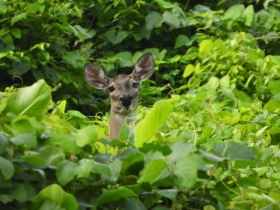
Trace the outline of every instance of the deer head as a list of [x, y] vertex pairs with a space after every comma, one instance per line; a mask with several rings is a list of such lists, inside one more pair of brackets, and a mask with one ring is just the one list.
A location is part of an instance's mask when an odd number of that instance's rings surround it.
[[126, 123], [130, 123], [135, 122], [136, 113], [136, 109], [138, 105], [138, 90], [141, 84], [141, 82], [151, 77], [154, 71], [154, 66], [155, 66], [153, 57], [151, 53], [146, 53], [137, 60], [134, 69], [131, 74], [127, 75], [119, 75], [113, 78], [108, 77], [105, 73], [103, 69], [96, 65], [88, 63], [84, 65], [84, 76], [87, 83], [91, 86], [97, 89], [101, 89], [107, 93], [110, 97], [111, 101], [110, 120], [110, 130], [109, 139], [117, 139], [122, 125], [126, 122]]

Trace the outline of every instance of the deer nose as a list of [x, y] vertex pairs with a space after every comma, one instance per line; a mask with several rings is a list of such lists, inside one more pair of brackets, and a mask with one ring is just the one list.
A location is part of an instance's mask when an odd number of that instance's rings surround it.
[[126, 108], [128, 108], [132, 103], [133, 98], [131, 94], [123, 94], [120, 98], [120, 102], [122, 105], [123, 106]]

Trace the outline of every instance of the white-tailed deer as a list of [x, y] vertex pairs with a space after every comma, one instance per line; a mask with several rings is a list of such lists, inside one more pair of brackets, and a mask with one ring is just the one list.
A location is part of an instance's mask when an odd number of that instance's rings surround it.
[[154, 71], [154, 66], [155, 66], [153, 57], [151, 53], [145, 53], [138, 59], [135, 65], [133, 72], [129, 75], [119, 75], [113, 78], [108, 77], [105, 73], [103, 69], [96, 65], [88, 63], [84, 65], [84, 75], [85, 79], [89, 85], [97, 89], [101, 89], [107, 93], [108, 93], [111, 99], [110, 122], [110, 128], [109, 139], [118, 139], [120, 130], [124, 123], [135, 123], [136, 119], [136, 109], [138, 105], [138, 90], [141, 82], [151, 77]]

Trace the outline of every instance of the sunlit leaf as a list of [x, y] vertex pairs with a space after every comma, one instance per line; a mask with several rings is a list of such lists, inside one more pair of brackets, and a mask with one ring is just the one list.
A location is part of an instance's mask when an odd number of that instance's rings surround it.
[[154, 104], [153, 108], [145, 117], [142, 121], [137, 124], [135, 134], [136, 134], [135, 139], [135, 143], [137, 147], [141, 147], [141, 146], [144, 142], [148, 142], [164, 122], [172, 111], [175, 105], [178, 100], [177, 98], [171, 98], [173, 99], [168, 99], [159, 101]]
[[147, 182], [151, 184], [158, 180], [158, 179], [163, 171], [163, 170], [167, 168], [167, 164], [164, 160], [160, 159], [157, 159], [152, 161], [146, 166], [145, 167], [142, 173], [144, 174], [141, 177], [138, 181], [140, 183]]
[[78, 131], [76, 135], [76, 142], [79, 147], [82, 147], [86, 145], [86, 144], [90, 144], [95, 142], [97, 138], [98, 133], [96, 127], [94, 126], [87, 126]]
[[70, 194], [65, 192], [60, 186], [56, 184], [54, 184], [47, 186], [47, 187], [40, 191], [34, 199], [31, 208], [33, 210], [37, 210], [47, 201], [51, 201], [62, 208], [62, 209], [73, 210], [77, 210], [78, 208], [78, 204], [74, 196]]
[[49, 103], [51, 99], [51, 87], [47, 85], [47, 83], [43, 80], [39, 80], [39, 81], [33, 84], [32, 86], [28, 87], [22, 88], [17, 92], [10, 97], [7, 105], [4, 111], [7, 112], [12, 112], [17, 115], [27, 115], [31, 117], [35, 117], [38, 119], [42, 119], [42, 118], [46, 111]]
[[245, 23], [247, 26], [251, 26], [254, 16], [255, 12], [254, 14], [254, 9], [253, 5], [249, 5], [244, 11], [243, 14], [245, 19]]
[[23, 13], [21, 13], [15, 16], [11, 19], [11, 25], [12, 25], [22, 19], [26, 17], [27, 15], [25, 12]]

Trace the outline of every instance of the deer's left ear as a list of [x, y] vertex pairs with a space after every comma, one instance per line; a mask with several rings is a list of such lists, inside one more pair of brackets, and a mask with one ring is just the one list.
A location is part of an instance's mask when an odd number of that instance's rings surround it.
[[134, 77], [139, 81], [143, 81], [151, 77], [154, 71], [155, 65], [154, 61], [153, 56], [150, 52], [143, 54], [137, 61], [135, 65], [135, 68], [133, 72]]

